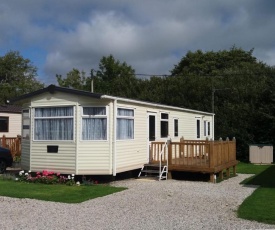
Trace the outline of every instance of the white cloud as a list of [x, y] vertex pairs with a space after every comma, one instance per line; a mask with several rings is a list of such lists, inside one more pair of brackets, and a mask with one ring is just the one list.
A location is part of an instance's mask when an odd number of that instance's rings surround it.
[[160, 74], [167, 74], [188, 50], [194, 51], [198, 49], [205, 51], [213, 50], [228, 49], [234, 45], [241, 47], [246, 50], [255, 49], [254, 54], [258, 59], [274, 66], [275, 46], [274, 42], [275, 32], [274, 27], [275, 19], [274, 15], [275, 1], [265, 0], [259, 1], [255, 0], [245, 1], [232, 0], [228, 1], [212, 0], [208, 1], [200, 0], [189, 1], [185, 0], [176, 0], [172, 1], [160, 0], [141, 1], [115, 0], [108, 1], [102, 0], [82, 0], [77, 2], [73, 0], [54, 1], [50, 0], [46, 1], [28, 0], [24, 1], [16, 0], [10, 0], [0, 4], [0, 28], [2, 32], [0, 36], [0, 52], [14, 48], [20, 50], [40, 48], [45, 51], [45, 57], [32, 60], [35, 65], [37, 60], [47, 60], [38, 65], [44, 67], [45, 78], [51, 78], [46, 82], [55, 81], [55, 74], [65, 74], [73, 68], [78, 68], [87, 72], [92, 68], [97, 69], [99, 61], [103, 56], [113, 54], [115, 58], [126, 62], [134, 68], [137, 73]]

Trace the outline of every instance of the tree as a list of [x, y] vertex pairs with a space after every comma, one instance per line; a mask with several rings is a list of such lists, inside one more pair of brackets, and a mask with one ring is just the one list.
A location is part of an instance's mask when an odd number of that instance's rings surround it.
[[125, 62], [121, 62], [117, 60], [111, 55], [107, 57], [103, 57], [100, 61], [99, 65], [99, 69], [94, 77], [95, 83], [95, 88], [96, 92], [114, 95], [117, 96], [133, 98], [138, 98], [139, 93], [138, 80], [135, 76], [135, 70], [129, 65]]
[[45, 86], [36, 79], [37, 75], [37, 68], [33, 65], [29, 59], [22, 57], [18, 51], [10, 51], [0, 58], [0, 103], [3, 104], [8, 99], [19, 96], [23, 94], [31, 92], [44, 87]]
[[67, 76], [66, 78], [62, 78], [62, 75], [56, 75], [57, 81], [59, 85], [59, 86], [64, 87], [77, 89], [82, 90], [88, 90], [87, 87], [88, 86], [87, 83], [89, 81], [88, 77], [85, 76], [85, 72], [83, 71], [80, 72], [78, 69], [73, 68], [68, 74], [67, 72]]
[[215, 111], [215, 134], [216, 138], [229, 136], [230, 137], [236, 136], [237, 142], [237, 147], [238, 157], [244, 159], [248, 157], [248, 145], [256, 143], [274, 143], [273, 135], [275, 130], [274, 109], [274, 94], [272, 88], [275, 84], [274, 79], [274, 69], [259, 61], [252, 55], [254, 50], [246, 51], [240, 48], [232, 47], [229, 51], [225, 50], [214, 52], [205, 52], [199, 51], [194, 52], [189, 51], [174, 68], [171, 72], [173, 77], [185, 79], [177, 82], [184, 91], [184, 97], [189, 99], [191, 108], [200, 109], [211, 112], [212, 98], [212, 94], [214, 91]]
[[115, 59], [112, 55], [108, 55], [110, 56], [100, 58], [99, 68], [96, 72], [93, 68], [91, 71], [91, 76], [87, 77], [83, 71], [81, 72], [75, 68], [69, 72], [65, 79], [60, 75], [56, 75], [59, 86], [89, 91], [91, 90], [91, 81], [93, 78], [94, 90], [95, 93], [109, 94], [111, 95], [132, 98], [138, 98], [139, 92], [138, 79], [136, 79], [134, 69], [125, 62], [121, 63], [120, 61]]

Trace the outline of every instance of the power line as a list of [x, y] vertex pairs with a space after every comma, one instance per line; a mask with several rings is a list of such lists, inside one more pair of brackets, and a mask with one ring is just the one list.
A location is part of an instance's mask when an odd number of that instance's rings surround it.
[[191, 73], [183, 75], [181, 74], [174, 74], [176, 75], [168, 74], [126, 74], [129, 75], [139, 76], [152, 77], [218, 77], [235, 76], [250, 76], [267, 75], [273, 75], [275, 78], [275, 73], [258, 72], [256, 73], [237, 73], [219, 74], [205, 74], [203, 75], [199, 74], [195, 74]]

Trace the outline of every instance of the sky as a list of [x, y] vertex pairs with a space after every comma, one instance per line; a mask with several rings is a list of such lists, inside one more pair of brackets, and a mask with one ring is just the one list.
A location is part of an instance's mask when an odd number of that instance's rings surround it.
[[32, 64], [38, 68], [38, 75], [37, 79], [46, 85], [56, 84], [56, 74], [60, 74], [64, 77], [74, 68], [85, 71], [89, 77], [91, 68], [97, 70], [102, 57], [112, 55], [121, 62], [125, 62], [133, 68], [137, 74], [159, 75], [168, 74], [188, 51], [194, 52], [198, 50], [211, 51], [228, 50], [234, 46], [248, 51], [254, 49], [253, 55], [259, 60], [271, 66], [275, 66], [275, 0], [155, 0], [35, 0], [1, 0], [0, 5], [0, 56], [4, 56], [8, 51], [19, 51], [22, 56], [31, 60]]

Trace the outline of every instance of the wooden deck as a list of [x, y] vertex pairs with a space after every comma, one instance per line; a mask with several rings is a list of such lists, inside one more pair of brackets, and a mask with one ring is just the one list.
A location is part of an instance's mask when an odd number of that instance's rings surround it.
[[164, 154], [161, 157], [160, 154], [161, 150], [165, 143], [163, 142], [152, 142], [150, 150], [150, 163], [156, 163], [161, 160], [164, 164], [168, 161], [168, 168], [169, 172], [174, 171], [182, 171], [193, 172], [210, 173], [210, 180], [214, 182], [214, 177], [216, 173], [219, 173], [219, 177], [223, 177], [222, 170], [226, 170], [227, 175], [229, 176], [229, 171], [232, 166], [233, 170], [233, 173], [236, 174], [236, 166], [238, 162], [236, 159], [236, 140], [229, 141], [228, 139], [225, 141], [208, 141], [186, 140], [182, 140], [179, 142], [171, 142], [165, 150]]

